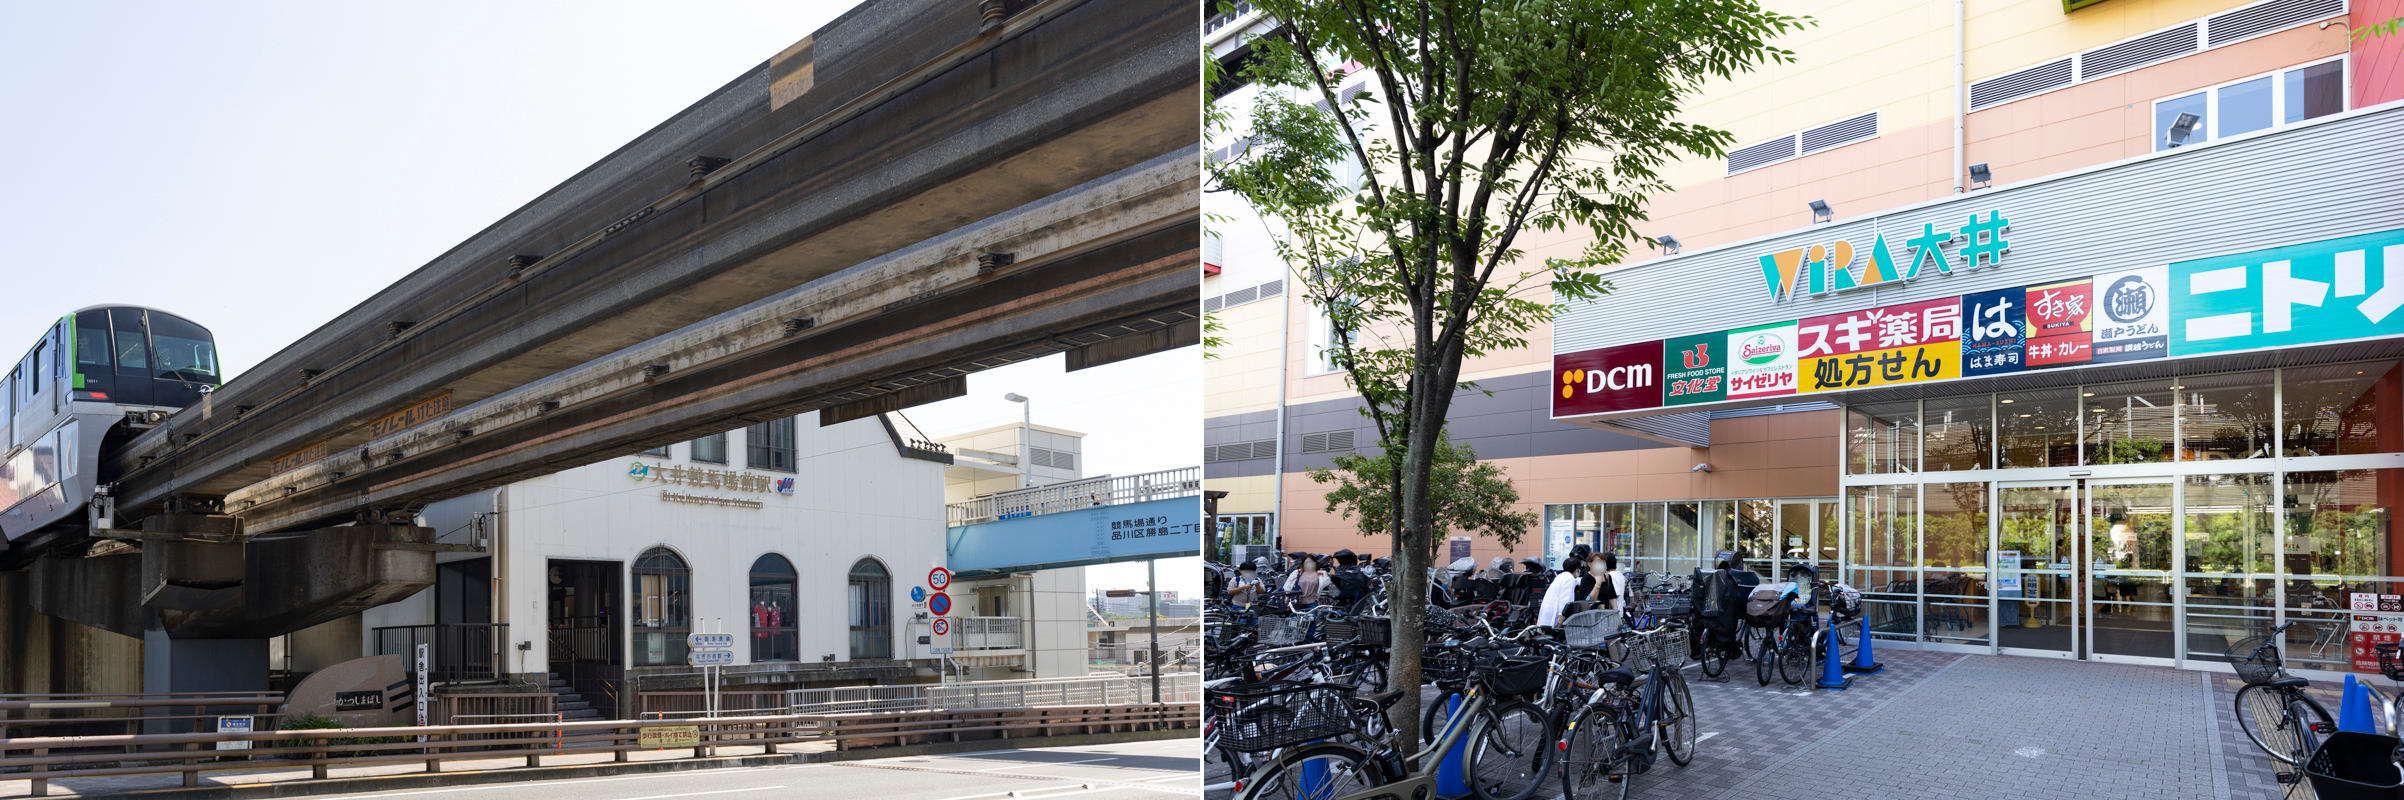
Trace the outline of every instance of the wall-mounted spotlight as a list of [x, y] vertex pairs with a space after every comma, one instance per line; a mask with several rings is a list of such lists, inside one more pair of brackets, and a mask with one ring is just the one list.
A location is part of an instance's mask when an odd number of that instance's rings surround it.
[[1833, 214], [1831, 207], [1824, 200], [1812, 200], [1808, 205], [1813, 214], [1812, 224], [1816, 224], [1831, 221]]
[[1693, 466], [1690, 471], [1700, 473], [1709, 473], [1713, 472], [1713, 468], [1711, 464], [1707, 463], [1700, 463]]
[[2180, 113], [2168, 127], [2165, 134], [2167, 147], [2174, 148], [2181, 146], [2189, 140], [2201, 126], [2201, 120], [2198, 115], [2191, 113]]
[[1992, 182], [1992, 174], [1988, 164], [1982, 163], [1969, 165], [1967, 169], [1969, 179], [1973, 184], [1970, 188], [1974, 190], [1987, 187]]
[[1664, 249], [1664, 255], [1675, 255], [1680, 253], [1681, 247], [1680, 243], [1674, 236], [1664, 235], [1656, 238], [1656, 242]]

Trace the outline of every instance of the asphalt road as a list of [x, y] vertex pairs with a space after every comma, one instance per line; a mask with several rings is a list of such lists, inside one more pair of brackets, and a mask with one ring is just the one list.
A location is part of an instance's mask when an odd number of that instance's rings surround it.
[[716, 800], [805, 797], [871, 798], [875, 800], [998, 800], [1076, 797], [1082, 800], [1165, 800], [1179, 796], [1199, 798], [1199, 739], [1178, 739], [1066, 748], [1005, 750], [952, 755], [609, 777], [574, 780], [500, 784], [321, 796], [331, 798], [465, 798], [469, 800], [667, 800], [671, 798], [709, 798]]

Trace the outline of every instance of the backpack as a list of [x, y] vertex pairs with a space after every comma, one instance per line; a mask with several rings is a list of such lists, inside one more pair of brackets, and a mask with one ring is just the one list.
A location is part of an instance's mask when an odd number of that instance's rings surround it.
[[1349, 603], [1366, 595], [1369, 590], [1369, 578], [1357, 568], [1345, 567], [1334, 570], [1332, 576], [1339, 603]]
[[1744, 605], [1744, 617], [1748, 624], [1758, 628], [1773, 628], [1785, 625], [1791, 607], [1781, 589], [1773, 586], [1765, 586], [1755, 590]]

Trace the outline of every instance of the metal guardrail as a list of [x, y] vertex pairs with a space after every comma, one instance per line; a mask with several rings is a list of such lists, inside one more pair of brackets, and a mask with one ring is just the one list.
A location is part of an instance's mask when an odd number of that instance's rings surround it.
[[[1097, 675], [1093, 676], [1026, 681], [999, 681], [941, 684], [914, 684], [786, 690], [785, 707], [793, 713], [823, 713], [888, 711], [919, 711], [1017, 708], [1053, 705], [1096, 704], [1100, 706], [1151, 700], [1150, 676]], [[1200, 674], [1187, 672], [1162, 674], [1161, 691], [1163, 702], [1200, 702]]]
[[[203, 772], [308, 766], [314, 779], [327, 779], [330, 766], [421, 762], [426, 772], [439, 773], [445, 761], [524, 757], [528, 767], [539, 767], [544, 756], [613, 753], [615, 762], [629, 762], [631, 751], [661, 749], [641, 743], [645, 728], [675, 728], [689, 735], [694, 757], [707, 757], [715, 746], [763, 746], [772, 755], [783, 744], [832, 741], [839, 749], [960, 738], [1010, 738], [1013, 732], [1044, 736], [1065, 732], [1092, 733], [1096, 727], [1118, 730], [1186, 728], [1199, 726], [1199, 703], [1182, 703], [1032, 708], [1015, 711], [911, 712], [865, 714], [790, 714], [716, 718], [666, 726], [626, 720], [315, 730], [17, 738], [0, 740], [0, 770], [30, 781], [32, 796], [48, 796], [50, 781], [148, 774], [182, 774], [185, 787], [196, 787]], [[221, 756], [214, 745], [223, 742], [249, 742], [268, 746], [232, 751], [238, 760], [201, 760]], [[535, 739], [489, 739], [510, 734], [548, 736]]]
[[429, 671], [434, 681], [504, 680], [506, 676], [502, 644], [507, 635], [504, 625], [487, 623], [441, 623], [403, 626], [378, 627], [373, 629], [378, 655], [400, 655], [406, 660], [412, 657], [418, 644], [432, 644]]
[[1201, 467], [1188, 467], [1126, 476], [1102, 477], [1000, 493], [947, 506], [949, 525], [954, 526], [1095, 507], [1126, 504], [1199, 495], [1201, 491]]
[[1022, 649], [1021, 619], [1013, 617], [965, 616], [955, 618], [954, 648], [964, 651], [1010, 649]]

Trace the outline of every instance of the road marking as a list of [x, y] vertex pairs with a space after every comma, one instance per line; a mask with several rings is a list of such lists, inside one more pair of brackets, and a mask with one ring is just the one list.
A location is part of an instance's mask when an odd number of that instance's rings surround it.
[[664, 800], [668, 798], [674, 798], [733, 793], [788, 788], [782, 785], [768, 786], [674, 794], [658, 795], [624, 799], [627, 800]]
[[979, 770], [974, 772], [989, 772], [1045, 766], [1090, 763], [1102, 761], [1117, 760], [1116, 756], [1100, 758], [1061, 762], [1036, 762]]
[[2045, 752], [2043, 748], [2035, 747], [2025, 747], [2014, 751], [2016, 755], [2032, 759], [2037, 758]]
[[1717, 735], [1720, 732], [1707, 732], [1699, 735], [1696, 740], [1698, 744], [1703, 741], [1707, 740]]
[[[371, 798], [396, 797], [451, 793], [474, 790], [497, 789], [515, 789], [572, 784], [583, 785], [605, 782], [666, 778], [734, 777], [746, 775], [750, 769], [706, 769], [670, 773], [601, 778], [459, 786], [433, 790], [356, 795], [342, 795], [350, 800], [367, 800]], [[780, 765], [776, 768], [800, 768], [833, 766], [832, 762], [812, 764]], [[483, 771], [470, 771], [450, 774], [470, 774]]]

